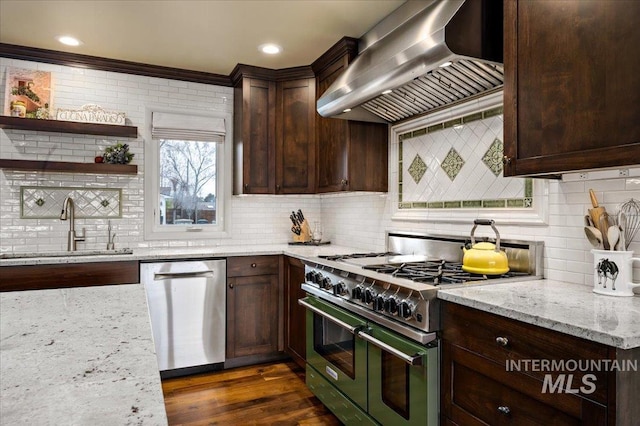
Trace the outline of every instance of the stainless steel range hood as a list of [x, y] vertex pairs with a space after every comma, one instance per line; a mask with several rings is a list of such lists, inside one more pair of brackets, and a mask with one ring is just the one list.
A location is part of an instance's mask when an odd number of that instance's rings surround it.
[[[502, 0], [444, 0], [414, 1], [410, 0], [397, 9], [363, 36], [360, 41], [359, 54], [344, 72], [317, 101], [318, 113], [323, 116], [356, 120], [394, 123], [474, 97], [498, 90], [503, 84], [503, 67], [501, 63], [503, 54], [503, 23]], [[447, 62], [452, 62], [449, 66], [441, 67]]]

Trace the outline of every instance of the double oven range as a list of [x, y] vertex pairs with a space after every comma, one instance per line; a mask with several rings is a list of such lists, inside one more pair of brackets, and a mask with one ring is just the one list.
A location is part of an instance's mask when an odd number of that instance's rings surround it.
[[307, 386], [344, 424], [421, 425], [437, 425], [439, 406], [439, 307], [437, 297], [438, 288], [540, 278], [542, 274], [542, 243], [502, 240], [501, 245], [509, 258], [510, 272], [499, 277], [468, 274], [461, 269], [462, 247], [469, 242], [466, 238], [396, 233], [387, 233], [387, 253], [359, 253], [305, 259], [305, 282], [302, 286], [308, 296], [298, 302], [306, 308]]

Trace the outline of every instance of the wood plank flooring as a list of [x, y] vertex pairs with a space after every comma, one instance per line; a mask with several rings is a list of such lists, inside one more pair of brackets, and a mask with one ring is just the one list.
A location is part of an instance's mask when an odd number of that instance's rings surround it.
[[341, 425], [338, 419], [330, 413], [314, 395], [309, 391], [304, 382], [304, 371], [292, 361], [283, 363], [265, 364], [179, 378], [167, 379], [162, 382], [164, 396], [169, 425]]

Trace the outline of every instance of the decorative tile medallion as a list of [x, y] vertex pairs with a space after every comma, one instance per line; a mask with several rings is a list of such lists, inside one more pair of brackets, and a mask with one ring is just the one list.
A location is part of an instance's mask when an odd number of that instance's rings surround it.
[[463, 159], [454, 148], [451, 148], [441, 164], [442, 169], [443, 169], [450, 179], [453, 182], [462, 168], [465, 163]]
[[491, 145], [484, 155], [482, 159], [483, 163], [492, 171], [495, 176], [500, 176], [503, 171], [503, 164], [502, 160], [503, 156], [503, 143], [500, 139], [496, 138]]
[[416, 183], [419, 183], [421, 179], [424, 175], [427, 169], [426, 165], [420, 156], [417, 153], [408, 169], [409, 173]]
[[92, 188], [45, 187], [21, 186], [21, 218], [30, 219], [42, 219], [46, 218], [59, 219], [62, 206], [65, 197], [70, 196], [74, 202], [76, 218], [117, 218], [122, 217], [121, 207], [122, 189]]
[[534, 209], [533, 178], [506, 178], [502, 176], [503, 168], [503, 107], [499, 106], [438, 123], [432, 122], [398, 135], [398, 187], [398, 209], [458, 209], [463, 210], [492, 209]]

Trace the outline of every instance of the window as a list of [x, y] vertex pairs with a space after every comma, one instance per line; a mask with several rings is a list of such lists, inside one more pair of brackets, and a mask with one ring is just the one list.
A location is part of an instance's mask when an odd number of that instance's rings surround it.
[[227, 134], [225, 126], [231, 120], [218, 116], [204, 116], [176, 114], [162, 111], [152, 111], [149, 115], [151, 126], [145, 146], [145, 239], [182, 239], [207, 238], [224, 236], [225, 171], [230, 168], [225, 155], [225, 141]]

